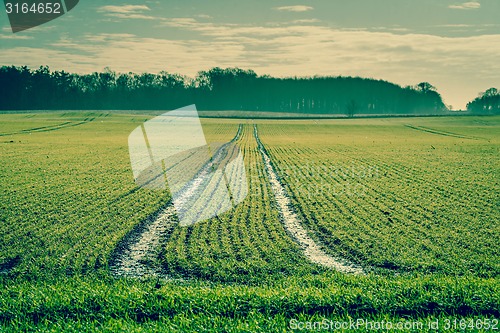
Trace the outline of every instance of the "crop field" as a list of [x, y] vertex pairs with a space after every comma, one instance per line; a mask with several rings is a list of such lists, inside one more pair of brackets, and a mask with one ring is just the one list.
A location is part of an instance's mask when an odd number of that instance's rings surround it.
[[[201, 119], [208, 144], [215, 148], [235, 138], [244, 160], [248, 193], [244, 201], [225, 213], [184, 228], [173, 221], [154, 246], [154, 256], [141, 264], [155, 266], [162, 275], [128, 276], [117, 274], [111, 267], [124, 242], [134, 234], [147, 232], [147, 224], [172, 201], [170, 191], [141, 188], [134, 183], [129, 156], [127, 135], [153, 115], [86, 112], [0, 114], [0, 332], [37, 331], [138, 331], [291, 332], [290, 321], [352, 320], [358, 318], [399, 322], [464, 319], [469, 321], [500, 318], [500, 117], [469, 117], [294, 120]], [[312, 243], [328, 256], [362, 268], [363, 274], [342, 273], [312, 260], [306, 249]], [[281, 206], [270, 171], [271, 167], [290, 205]], [[306, 233], [299, 238], [285, 221], [295, 215]], [[266, 155], [272, 167], [266, 165]]]
[[400, 271], [439, 272], [456, 275], [471, 274], [484, 277], [497, 276], [500, 272], [500, 242], [499, 177], [500, 166], [497, 125], [493, 122], [476, 126], [469, 118], [459, 122], [448, 119], [421, 120], [401, 120], [379, 121], [371, 120], [364, 126], [359, 126], [359, 122], [292, 124], [278, 126], [267, 124], [261, 126], [261, 138], [268, 148], [279, 173], [293, 198], [294, 206], [315, 236], [332, 251], [366, 266]]

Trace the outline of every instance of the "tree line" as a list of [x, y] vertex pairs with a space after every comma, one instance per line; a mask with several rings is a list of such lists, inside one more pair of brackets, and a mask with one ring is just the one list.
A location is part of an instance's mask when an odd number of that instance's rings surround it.
[[495, 88], [491, 88], [480, 94], [477, 98], [467, 104], [467, 110], [474, 113], [483, 114], [500, 114], [500, 91]]
[[163, 71], [157, 74], [116, 73], [107, 68], [103, 71], [89, 74], [77, 74], [64, 71], [51, 71], [46, 65], [34, 70], [27, 67], [3, 66], [0, 70], [0, 110], [84, 110], [88, 109], [111, 110], [169, 110], [196, 103], [199, 110], [233, 110], [328, 114], [344, 114], [351, 116], [358, 114], [440, 114], [447, 110], [440, 95], [430, 83], [423, 82], [413, 86], [402, 87], [386, 81], [355, 77], [333, 77], [327, 76], [278, 78], [267, 75], [257, 75], [254, 71], [235, 68], [215, 68], [199, 72], [195, 78], [191, 78]]

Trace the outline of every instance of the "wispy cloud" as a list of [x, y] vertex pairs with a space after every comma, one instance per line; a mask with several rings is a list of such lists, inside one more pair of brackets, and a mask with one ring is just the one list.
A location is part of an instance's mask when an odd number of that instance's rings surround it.
[[299, 19], [301, 20], [296, 20], [292, 21], [292, 23], [297, 24], [302, 24], [317, 23], [322, 22], [318, 19]]
[[309, 11], [314, 9], [313, 7], [309, 6], [300, 5], [297, 5], [293, 6], [288, 6], [276, 7], [273, 9], [280, 11], [299, 12], [304, 12]]
[[123, 19], [144, 19], [151, 20], [156, 18], [143, 13], [151, 10], [148, 6], [144, 5], [122, 5], [120, 6], [112, 5], [105, 6], [99, 7], [98, 11], [103, 13], [107, 16]]
[[105, 12], [118, 13], [127, 14], [141, 12], [145, 11], [149, 11], [150, 9], [148, 6], [144, 5], [123, 5], [119, 6], [109, 5], [108, 6], [104, 6], [99, 8], [100, 11]]
[[478, 9], [482, 6], [481, 5], [479, 2], [475, 1], [470, 1], [472, 2], [465, 2], [460, 4], [450, 5], [449, 8], [454, 9], [470, 10], [471, 9]]
[[474, 26], [475, 25], [465, 24], [444, 24], [440, 25], [435, 25], [435, 27], [444, 28], [469, 28]]
[[[382, 27], [384, 26], [376, 26], [378, 27], [373, 27], [369, 29], [360, 29], [363, 30], [382, 31], [393, 32], [404, 33], [408, 33], [411, 31], [410, 29], [398, 26]], [[356, 30], [361, 30], [359, 29], [358, 29]]]
[[0, 34], [0, 39], [20, 40], [26, 40], [33, 39], [33, 37], [32, 36], [20, 35], [13, 35], [15, 34], [10, 35], [6, 35]]

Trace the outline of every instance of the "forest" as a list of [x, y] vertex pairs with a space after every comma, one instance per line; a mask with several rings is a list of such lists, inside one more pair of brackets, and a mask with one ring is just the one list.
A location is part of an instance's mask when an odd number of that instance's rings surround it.
[[[79, 74], [62, 71], [51, 71], [46, 65], [34, 70], [27, 67], [3, 66], [0, 70], [0, 110], [169, 110], [196, 103], [199, 110], [234, 110], [321, 114], [340, 114], [350, 116], [370, 114], [441, 114], [448, 110], [436, 88], [426, 81], [406, 88], [386, 81], [365, 78], [337, 76], [292, 77], [280, 78], [264, 75], [257, 75], [254, 71], [235, 68], [213, 68], [207, 71], [201, 71], [193, 78], [163, 71], [157, 74], [145, 73], [117, 73], [106, 67], [103, 71], [89, 74]], [[473, 110], [480, 101], [470, 106]]]

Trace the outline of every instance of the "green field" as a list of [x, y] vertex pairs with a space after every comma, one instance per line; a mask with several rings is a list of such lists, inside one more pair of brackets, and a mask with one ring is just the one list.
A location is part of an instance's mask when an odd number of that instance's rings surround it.
[[[468, 320], [500, 318], [500, 158], [500, 117], [470, 117], [292, 120], [202, 119], [208, 143], [230, 141], [242, 124], [242, 134], [236, 142], [244, 155], [249, 193], [244, 202], [220, 216], [186, 227], [175, 226], [161, 242], [157, 262], [171, 278], [116, 278], [108, 268], [118, 243], [135, 227], [170, 201], [170, 193], [137, 188], [132, 175], [127, 144], [128, 133], [152, 116], [95, 112], [0, 114], [0, 332], [35, 331], [225, 331], [268, 332], [292, 330], [290, 320], [307, 321], [363, 319], [393, 321]], [[254, 133], [254, 126], [303, 226], [326, 253], [346, 259], [364, 268], [366, 275], [342, 274], [310, 262], [283, 225]]]

